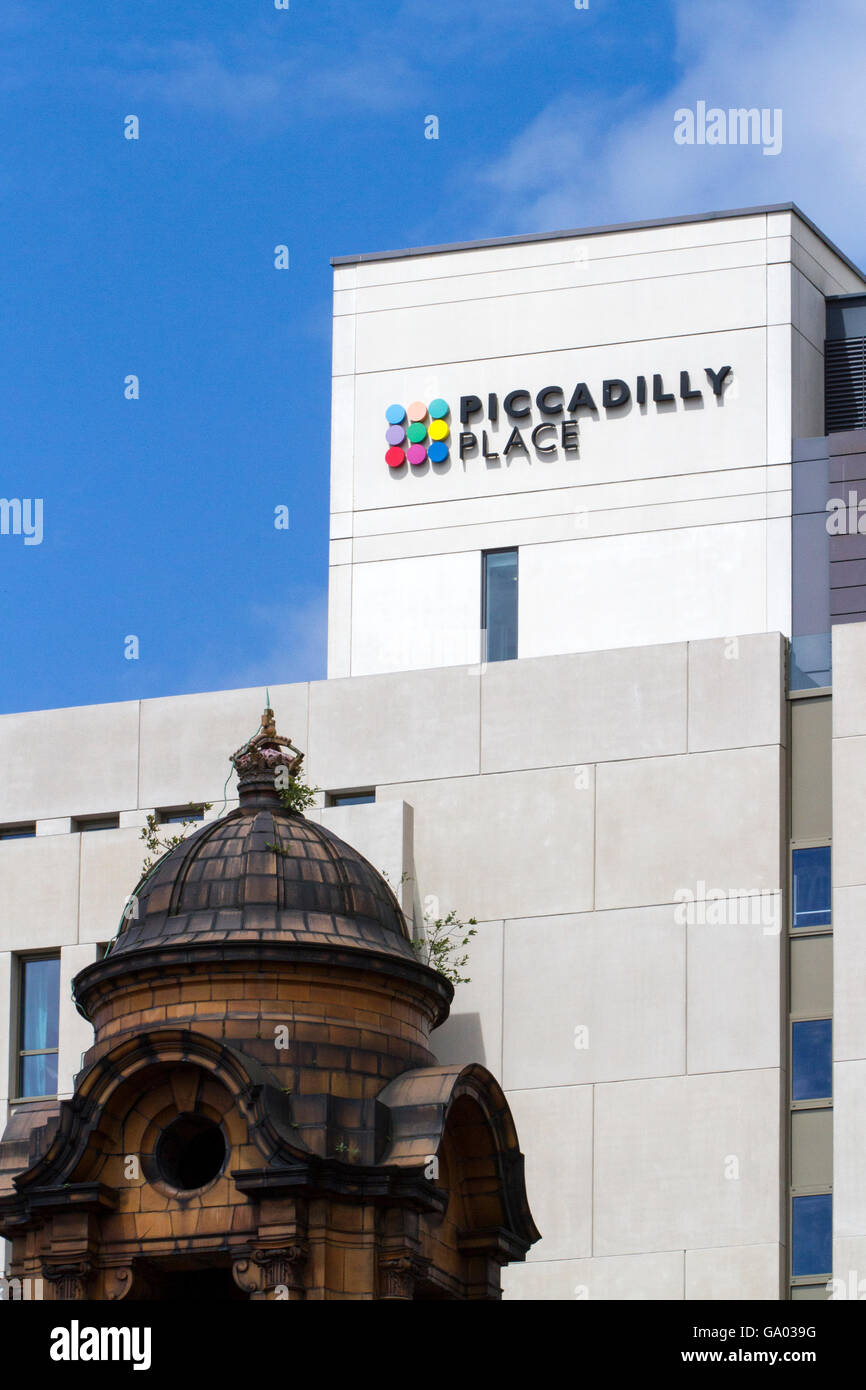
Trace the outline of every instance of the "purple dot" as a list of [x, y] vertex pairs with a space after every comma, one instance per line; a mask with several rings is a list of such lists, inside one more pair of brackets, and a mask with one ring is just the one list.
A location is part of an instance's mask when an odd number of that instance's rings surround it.
[[399, 425], [392, 425], [386, 431], [386, 439], [389, 445], [394, 446], [400, 445], [403, 441], [405, 437], [405, 429]]
[[408, 447], [407, 455], [410, 464], [415, 465], [423, 463], [427, 457], [427, 450], [422, 444], [413, 444]]

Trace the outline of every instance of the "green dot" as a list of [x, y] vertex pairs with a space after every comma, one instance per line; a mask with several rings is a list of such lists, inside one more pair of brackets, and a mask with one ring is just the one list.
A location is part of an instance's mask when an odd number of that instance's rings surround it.
[[418, 422], [410, 425], [407, 432], [408, 438], [411, 443], [421, 443], [426, 439], [427, 431], [426, 426], [422, 423]]

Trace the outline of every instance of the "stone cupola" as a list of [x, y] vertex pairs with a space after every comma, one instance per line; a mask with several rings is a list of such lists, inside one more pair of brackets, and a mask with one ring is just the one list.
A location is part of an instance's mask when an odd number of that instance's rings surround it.
[[295, 785], [304, 756], [276, 731], [272, 710], [266, 708], [259, 733], [231, 757], [238, 776], [238, 808], [200, 828], [163, 857], [137, 889], [108, 954], [76, 976], [73, 994], [96, 1034], [70, 1100], [30, 1133], [13, 1111], [0, 1151], [0, 1233], [12, 1242], [12, 1275], [44, 1278], [53, 1296], [85, 1299], [214, 1297], [266, 1299], [499, 1298], [501, 1265], [524, 1256], [538, 1236], [528, 1208], [517, 1136], [507, 1102], [495, 1079], [479, 1064], [439, 1066], [430, 1049], [430, 1032], [447, 1017], [454, 987], [417, 957], [400, 905], [382, 875], [331, 831], [284, 806], [278, 789]]

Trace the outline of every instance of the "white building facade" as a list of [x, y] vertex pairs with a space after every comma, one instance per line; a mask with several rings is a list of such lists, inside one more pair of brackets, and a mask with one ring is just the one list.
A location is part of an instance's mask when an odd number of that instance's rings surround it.
[[[505, 1086], [526, 1157], [528, 1196], [543, 1239], [504, 1276], [507, 1299], [826, 1299], [828, 1279], [866, 1278], [866, 994], [860, 906], [865, 892], [866, 629], [853, 598], [840, 624], [827, 609], [833, 641], [832, 675], [789, 680], [789, 641], [797, 631], [797, 538], [791, 492], [794, 460], [822, 459], [828, 302], [855, 303], [866, 280], [793, 206], [787, 206], [548, 236], [344, 259], [335, 264], [329, 679], [270, 689], [280, 728], [306, 753], [306, 778], [321, 789], [316, 815], [388, 874], [418, 928], [424, 915], [477, 918], [466, 982], [432, 1044], [441, 1060], [481, 1060]], [[91, 1031], [72, 1006], [68, 984], [114, 934], [141, 867], [144, 817], [207, 801], [220, 813], [230, 752], [253, 732], [262, 692], [228, 692], [2, 716], [0, 725], [0, 1119], [38, 1102], [26, 1077], [56, 1077], [57, 1096], [68, 1097]], [[58, 960], [57, 1030], [27, 1048], [27, 964]], [[828, 436], [840, 479], [866, 436], [854, 429]]]

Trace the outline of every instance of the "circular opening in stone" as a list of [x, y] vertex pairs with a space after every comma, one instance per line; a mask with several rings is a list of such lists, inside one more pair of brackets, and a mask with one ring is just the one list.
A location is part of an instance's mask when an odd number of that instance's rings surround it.
[[220, 1173], [226, 1158], [226, 1142], [221, 1128], [211, 1120], [195, 1114], [182, 1114], [169, 1125], [159, 1137], [155, 1152], [155, 1159], [160, 1174], [163, 1180], [178, 1190], [191, 1190], [204, 1186]]

